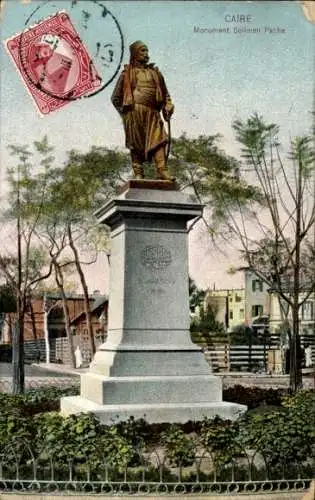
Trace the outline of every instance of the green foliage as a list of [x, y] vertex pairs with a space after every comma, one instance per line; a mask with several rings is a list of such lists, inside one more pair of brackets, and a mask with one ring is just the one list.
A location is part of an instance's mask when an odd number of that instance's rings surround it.
[[245, 123], [240, 120], [235, 120], [232, 126], [235, 131], [236, 138], [243, 146], [242, 152], [248, 163], [252, 165], [253, 164], [260, 163], [264, 158], [266, 154], [266, 150], [271, 146], [275, 147], [279, 144], [277, 138], [279, 131], [279, 127], [274, 124], [270, 124], [266, 125], [263, 120], [264, 119], [255, 112]]
[[269, 388], [267, 389], [259, 387], [247, 387], [239, 385], [234, 385], [234, 386], [223, 389], [223, 400], [226, 401], [246, 405], [249, 410], [263, 406], [275, 406], [279, 407], [282, 403], [282, 398], [288, 395], [288, 389], [277, 389]]
[[196, 308], [202, 306], [205, 298], [206, 292], [206, 291], [199, 289], [193, 279], [189, 277], [189, 302], [190, 310], [193, 314], [195, 312]]
[[190, 465], [194, 462], [195, 458], [195, 452], [193, 444], [191, 440], [184, 432], [178, 424], [170, 424], [169, 428], [161, 433], [161, 444], [165, 446], [166, 456], [171, 466], [177, 467]]
[[150, 442], [152, 437], [151, 434], [152, 434], [151, 427], [144, 419], [135, 419], [131, 416], [128, 420], [115, 424], [117, 431], [121, 436], [125, 438], [134, 446], [139, 448], [144, 446], [144, 444]]
[[51, 411], [58, 411], [60, 406], [60, 398], [66, 396], [79, 394], [79, 389], [77, 385], [61, 388], [57, 387], [53, 387], [30, 390], [20, 395], [4, 394], [0, 393], [0, 415], [3, 416], [13, 414], [20, 416], [31, 417], [36, 414]]
[[205, 305], [206, 291], [198, 288], [193, 280], [189, 277], [189, 299], [191, 315], [190, 326], [191, 337], [194, 343], [208, 344], [211, 343], [211, 333], [220, 334], [226, 333], [224, 325], [216, 320], [216, 312], [213, 306], [209, 303]]
[[64, 168], [56, 170], [55, 175], [55, 180], [52, 185], [51, 194], [51, 211], [57, 211], [62, 215], [75, 221], [75, 217], [81, 217], [83, 213], [92, 212], [98, 207], [114, 195], [118, 186], [122, 182], [124, 174], [130, 169], [129, 160], [125, 154], [116, 150], [111, 150], [107, 148], [93, 146], [86, 154], [75, 150], [70, 151]]
[[300, 463], [304, 460], [309, 459], [314, 456], [314, 440], [315, 436], [314, 425], [314, 393], [301, 391], [296, 397], [285, 398], [285, 406], [281, 411], [277, 410], [273, 410], [267, 413], [247, 413], [240, 422], [240, 434], [242, 441], [243, 447], [259, 450], [269, 465], [275, 468], [294, 462]]
[[213, 332], [217, 334], [224, 333], [225, 331], [224, 325], [216, 320], [216, 312], [210, 303], [205, 306], [206, 291], [198, 288], [193, 279], [189, 278], [189, 301], [191, 314], [190, 329], [192, 340], [196, 343], [209, 344], [211, 341], [211, 333]]
[[212, 338], [215, 334], [216, 337], [221, 335], [225, 337], [225, 329], [224, 324], [216, 320], [216, 314], [211, 305], [209, 304], [205, 307], [200, 307], [199, 314], [191, 318], [190, 327], [191, 337], [194, 342], [201, 345], [212, 345]]
[[289, 408], [293, 408], [298, 409], [304, 413], [306, 419], [314, 417], [315, 403], [315, 395], [313, 390], [302, 390], [292, 395], [283, 395], [281, 400], [284, 407]]
[[212, 332], [219, 334], [225, 333], [225, 329], [224, 324], [216, 320], [216, 313], [210, 303], [206, 306], [200, 309], [200, 319], [197, 325], [198, 330], [202, 333], [205, 334]]
[[79, 394], [79, 389], [77, 384], [73, 384], [75, 385], [70, 385], [66, 387], [60, 387], [54, 386], [28, 390], [21, 398], [27, 403], [35, 403], [52, 402], [54, 401], [59, 402], [60, 398], [70, 395], [75, 395]]
[[139, 456], [135, 447], [128, 438], [120, 433], [122, 429], [117, 427], [117, 425], [113, 425], [105, 428], [100, 437], [97, 446], [102, 456], [106, 459], [106, 464], [112, 467], [125, 467], [128, 465], [139, 465]]
[[221, 137], [219, 134], [212, 136], [202, 135], [196, 138], [189, 138], [185, 133], [178, 138], [173, 140], [172, 149], [172, 157], [170, 161], [170, 167], [182, 189], [186, 189], [198, 201], [205, 204], [208, 210], [207, 228], [212, 237], [218, 231], [222, 222], [227, 222], [228, 210], [234, 210], [240, 206], [245, 206], [254, 199], [261, 199], [260, 193], [258, 189], [239, 178], [238, 173], [241, 164], [234, 158], [226, 154], [219, 146]]
[[[290, 387], [294, 391], [302, 387], [302, 379], [301, 366], [298, 354], [299, 346], [299, 309], [306, 298], [305, 293], [311, 294], [315, 284], [313, 231], [314, 223], [314, 187], [313, 183], [314, 167], [314, 139], [307, 135], [291, 139], [291, 146], [288, 156], [282, 156], [278, 135], [280, 131], [278, 125], [266, 123], [262, 116], [255, 113], [245, 121], [235, 120], [232, 125], [237, 140], [242, 148], [242, 156], [246, 163], [246, 171], [250, 171], [254, 182], [258, 187], [263, 196], [264, 203], [254, 204], [248, 214], [239, 206], [239, 217], [229, 217], [229, 232], [238, 240], [242, 249], [241, 254], [247, 267], [268, 285], [281, 300], [282, 314], [289, 318], [292, 326], [290, 338], [291, 359], [290, 370]], [[250, 237], [253, 224], [261, 232], [260, 236]]]
[[54, 412], [39, 414], [34, 417], [34, 425], [37, 429], [36, 438], [37, 447], [45, 453], [49, 452], [49, 455], [56, 459], [66, 461], [70, 458], [74, 458], [78, 460], [87, 458], [90, 454], [94, 453], [100, 426], [98, 420], [91, 414], [74, 415], [64, 418], [60, 413]]
[[[170, 424], [166, 423], [150, 425], [143, 420], [131, 418], [127, 421], [105, 426], [100, 424], [97, 418], [90, 414], [72, 415], [66, 418], [56, 411], [24, 414], [24, 408], [29, 408], [33, 404], [46, 404], [49, 392], [45, 390], [36, 395], [34, 390], [30, 395], [16, 396], [0, 395], [0, 451], [14, 462], [14, 453], [20, 453], [22, 466], [29, 458], [30, 452], [39, 458], [39, 463], [48, 463], [51, 456], [60, 473], [67, 467], [70, 459], [81, 468], [82, 474], [86, 473], [87, 464], [92, 467], [96, 474], [100, 474], [105, 465], [118, 471], [122, 474], [126, 467], [134, 467], [135, 473], [140, 465], [144, 463], [145, 455], [155, 449], [159, 449], [166, 458], [165, 465], [172, 467], [190, 467], [202, 450], [209, 452], [216, 467], [223, 468], [245, 454], [259, 453], [274, 470], [279, 470], [283, 465], [291, 463], [305, 464], [312, 456], [315, 435], [313, 427], [314, 403], [314, 391], [302, 391], [290, 398], [285, 392], [265, 390], [266, 394], [270, 392], [269, 399], [265, 394], [265, 401], [283, 405], [276, 408], [272, 407], [269, 411], [250, 411], [233, 423], [218, 417], [197, 422], [189, 422], [185, 424]], [[238, 402], [249, 403], [249, 398], [255, 399], [256, 405], [259, 401], [255, 390], [246, 388], [247, 400], [239, 387], [235, 387], [234, 394], [240, 393]], [[154, 478], [157, 472], [151, 471]], [[54, 398], [57, 393], [50, 393]], [[260, 403], [263, 395], [261, 390]], [[24, 449], [29, 450], [25, 455]], [[227, 394], [225, 390], [224, 400]]]
[[312, 180], [312, 176], [314, 173], [314, 163], [315, 157], [313, 145], [313, 137], [307, 136], [300, 137], [296, 137], [292, 140], [290, 153], [289, 154], [289, 158], [296, 162], [300, 163], [302, 171], [303, 178]]
[[15, 412], [13, 407], [12, 412], [7, 411], [6, 413], [0, 412], [0, 453], [2, 450], [8, 443], [13, 441], [18, 442], [22, 445], [24, 440], [32, 443], [34, 436], [34, 427], [31, 419], [26, 417], [22, 417], [20, 414]]
[[39, 142], [35, 141], [30, 152], [29, 146], [9, 145], [10, 155], [15, 157], [17, 162], [16, 165], [8, 170], [8, 176], [10, 203], [9, 209], [6, 213], [7, 217], [15, 220], [18, 212], [24, 228], [28, 232], [34, 230], [37, 224], [42, 211], [44, 200], [46, 196], [54, 158], [51, 154], [54, 148], [50, 147], [46, 136]]
[[210, 453], [216, 466], [221, 466], [232, 461], [232, 459], [242, 452], [239, 441], [239, 426], [238, 422], [232, 422], [228, 420], [224, 420], [219, 417], [215, 417], [214, 419], [210, 420], [206, 418], [202, 421], [201, 432], [200, 431], [201, 442]]

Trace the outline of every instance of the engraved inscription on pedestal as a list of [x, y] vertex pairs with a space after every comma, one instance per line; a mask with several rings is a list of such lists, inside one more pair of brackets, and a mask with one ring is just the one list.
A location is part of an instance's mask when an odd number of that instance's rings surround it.
[[157, 244], [155, 245], [146, 245], [141, 252], [141, 264], [147, 269], [148, 273], [147, 277], [143, 281], [144, 284], [149, 285], [161, 285], [157, 288], [150, 289], [155, 293], [162, 294], [164, 293], [163, 285], [172, 285], [175, 281], [169, 278], [168, 269], [171, 264], [173, 260], [171, 251], [167, 247]]

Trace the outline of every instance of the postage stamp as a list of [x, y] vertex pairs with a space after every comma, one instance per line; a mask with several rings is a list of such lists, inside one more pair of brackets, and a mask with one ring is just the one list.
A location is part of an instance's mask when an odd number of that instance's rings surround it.
[[83, 97], [101, 86], [102, 79], [95, 66], [77, 31], [71, 21], [67, 12], [63, 11], [55, 14], [32, 27], [8, 39], [4, 43], [22, 79], [33, 99], [40, 113], [45, 115], [62, 107], [73, 100]]

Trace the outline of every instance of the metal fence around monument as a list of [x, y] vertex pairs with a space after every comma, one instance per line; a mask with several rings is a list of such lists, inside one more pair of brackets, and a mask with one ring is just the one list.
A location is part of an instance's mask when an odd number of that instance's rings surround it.
[[118, 466], [113, 459], [97, 449], [87, 457], [78, 458], [71, 456], [57, 457], [49, 454], [44, 450], [34, 449], [34, 443], [29, 443], [20, 439], [15, 439], [0, 448], [0, 493], [55, 494], [92, 494], [105, 496], [118, 495], [165, 495], [180, 496], [188, 494], [210, 494], [214, 495], [242, 493], [246, 494], [279, 493], [303, 491], [310, 486], [312, 474], [312, 463], [286, 463], [284, 459], [281, 463], [271, 465], [259, 450], [248, 450], [240, 452], [228, 461], [221, 461], [206, 449], [197, 449], [192, 460], [188, 463], [176, 463], [168, 458], [167, 454], [163, 448], [153, 449], [132, 449], [128, 460]]

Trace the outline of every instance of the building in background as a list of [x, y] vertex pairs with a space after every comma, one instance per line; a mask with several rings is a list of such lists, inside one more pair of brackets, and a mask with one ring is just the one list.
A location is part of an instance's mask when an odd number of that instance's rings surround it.
[[252, 326], [254, 320], [256, 321], [258, 317], [269, 316], [270, 312], [270, 301], [271, 299], [269, 291], [269, 286], [263, 281], [254, 273], [248, 270], [244, 270], [245, 277], [245, 321], [248, 326]]
[[224, 324], [227, 332], [232, 330], [234, 327], [244, 323], [245, 319], [245, 289], [241, 288], [236, 289], [228, 289], [208, 290], [205, 299], [206, 305], [210, 305], [215, 313], [217, 321], [218, 321]]
[[[308, 296], [304, 303], [302, 305], [299, 310], [299, 319], [300, 321], [299, 330], [301, 337], [311, 336], [315, 336], [315, 292]], [[272, 333], [279, 331], [280, 327], [284, 320], [284, 316], [281, 311], [279, 299], [278, 294], [270, 290], [270, 315], [269, 326]], [[288, 307], [282, 299], [282, 302], [284, 309], [288, 309]], [[300, 301], [304, 300], [303, 299], [303, 293], [300, 294]], [[289, 311], [288, 317], [289, 321], [291, 319], [291, 315]]]
[[[245, 287], [238, 289], [218, 289], [208, 290], [205, 300], [207, 304], [211, 305], [216, 315], [216, 319], [225, 325], [226, 331], [230, 331], [235, 327], [243, 324], [250, 327], [258, 328], [260, 323], [262, 328], [267, 328], [270, 335], [279, 335], [280, 329], [284, 319], [281, 314], [278, 295], [264, 282], [254, 273], [248, 270], [244, 270], [245, 278]], [[303, 338], [308, 336], [315, 337], [315, 291], [307, 299], [300, 309], [300, 334]], [[303, 297], [303, 293], [301, 293], [301, 301]]]
[[[24, 348], [26, 360], [36, 360], [47, 361], [47, 353], [50, 362], [59, 362], [68, 363], [70, 359], [62, 303], [60, 295], [55, 293], [31, 299], [27, 307], [24, 323]], [[83, 354], [84, 362], [90, 358], [85, 311], [83, 295], [75, 294], [67, 294], [67, 306], [69, 311], [71, 332], [73, 336], [74, 347], [79, 346]], [[107, 296], [94, 293], [90, 298], [91, 317], [96, 346], [100, 345], [106, 339], [107, 333], [108, 301]], [[0, 344], [12, 344], [12, 341], [16, 318], [16, 313], [6, 313], [1, 332]], [[45, 333], [45, 311], [46, 311], [48, 330], [48, 339]]]

